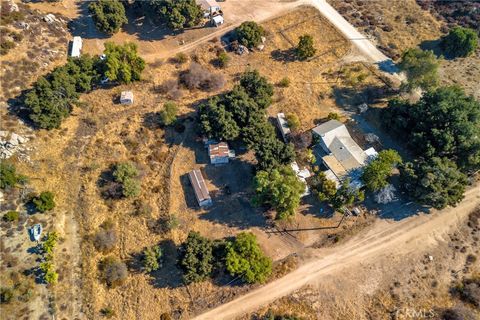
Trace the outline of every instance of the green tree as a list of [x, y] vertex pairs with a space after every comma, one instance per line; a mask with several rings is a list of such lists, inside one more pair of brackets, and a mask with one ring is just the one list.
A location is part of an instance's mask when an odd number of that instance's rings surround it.
[[98, 60], [86, 55], [79, 58], [69, 58], [66, 65], [55, 68], [50, 74], [45, 77], [40, 77], [34, 85], [32, 89], [26, 94], [24, 102], [29, 112], [30, 119], [39, 127], [45, 129], [51, 129], [58, 128], [64, 119], [69, 116], [73, 104], [77, 102], [79, 93], [91, 90], [93, 83], [98, 80], [98, 75], [96, 71]]
[[272, 102], [273, 90], [273, 86], [265, 77], [261, 76], [257, 70], [247, 71], [242, 74], [240, 78], [240, 84], [245, 90], [250, 97], [257, 103], [259, 107], [264, 109], [268, 107]]
[[[271, 136], [266, 136], [262, 139], [255, 145], [253, 147], [257, 161], [257, 166], [262, 170], [269, 170], [276, 167], [290, 164], [295, 158], [295, 151], [292, 143], [287, 144], [277, 138], [276, 135], [269, 135]], [[264, 126], [272, 126], [268, 121]]]
[[38, 211], [43, 213], [47, 211], [52, 210], [55, 206], [54, 195], [52, 192], [48, 191], [44, 191], [37, 196], [32, 199], [32, 201]]
[[183, 281], [187, 284], [195, 282], [199, 282], [204, 280], [211, 275], [213, 267], [213, 258], [212, 249], [213, 251], [212, 241], [203, 237], [197, 232], [191, 231], [188, 235], [187, 239], [182, 246], [181, 251], [180, 265], [183, 270]]
[[399, 154], [394, 150], [388, 149], [390, 150], [384, 150], [379, 152], [378, 156], [367, 165], [364, 169], [361, 178], [367, 189], [371, 191], [377, 191], [385, 187], [388, 183], [388, 179], [392, 174], [392, 170], [399, 164], [401, 164], [402, 160]]
[[152, 0], [151, 3], [153, 6], [161, 16], [163, 20], [167, 22], [168, 26], [173, 29], [180, 29], [197, 26], [201, 21], [203, 17], [203, 11], [201, 7], [197, 4], [195, 0]]
[[203, 104], [199, 108], [199, 122], [203, 133], [209, 137], [216, 138], [222, 140], [234, 140], [240, 135], [240, 129], [233, 117], [231, 113], [225, 110], [225, 106], [219, 103], [219, 98], [211, 98], [207, 103]]
[[447, 56], [452, 57], [466, 57], [473, 53], [476, 49], [478, 45], [478, 36], [475, 30], [467, 28], [459, 27], [455, 27], [450, 30], [449, 34], [443, 37], [440, 43], [441, 48], [443, 49]]
[[53, 255], [53, 250], [55, 247], [57, 243], [59, 237], [57, 233], [55, 232], [48, 232], [48, 233], [43, 243], [42, 244], [42, 250], [45, 255], [49, 258]]
[[296, 49], [297, 57], [301, 60], [305, 60], [312, 57], [316, 54], [316, 50], [314, 46], [313, 37], [307, 34], [305, 35], [300, 36], [298, 45], [297, 45]]
[[123, 4], [118, 0], [97, 0], [99, 1], [94, 1], [89, 4], [89, 9], [92, 14], [93, 19], [97, 28], [101, 31], [109, 34], [113, 34], [119, 31], [122, 26], [128, 22]]
[[23, 184], [27, 182], [27, 177], [16, 173], [16, 169], [14, 165], [1, 160], [0, 165], [0, 189], [14, 188], [18, 184]]
[[161, 266], [162, 251], [159, 245], [154, 246], [149, 248], [146, 248], [143, 253], [143, 266], [146, 272], [150, 272], [158, 270]]
[[112, 42], [107, 42], [104, 44], [105, 48], [104, 54], [106, 55], [105, 62], [105, 75], [112, 81], [116, 81], [127, 84], [141, 79], [141, 74], [145, 67], [145, 62], [137, 53], [137, 45], [133, 43], [126, 43], [122, 45], [118, 45]]
[[176, 104], [171, 101], [169, 101], [164, 104], [164, 108], [160, 113], [160, 119], [162, 124], [167, 126], [170, 125], [176, 121], [177, 117], [177, 113], [178, 109]]
[[325, 173], [320, 171], [320, 172], [310, 179], [310, 183], [312, 187], [313, 192], [316, 194], [320, 201], [324, 201], [331, 202], [335, 196], [337, 192], [337, 187], [335, 181], [330, 180], [326, 177]]
[[480, 103], [471, 96], [467, 96], [460, 87], [442, 87], [432, 91], [427, 91], [417, 103], [412, 104], [406, 101], [398, 100], [391, 100], [388, 108], [384, 108], [383, 122], [386, 127], [407, 143], [413, 153], [426, 158], [437, 157], [445, 157], [455, 161], [462, 171], [477, 171], [480, 167]]
[[438, 209], [442, 209], [449, 205], [454, 206], [462, 200], [463, 196], [468, 180], [466, 176], [458, 170], [456, 164], [452, 161], [446, 158], [434, 157], [428, 160], [418, 160], [412, 163], [410, 162], [401, 167], [401, 177], [405, 188], [410, 195], [416, 200], [422, 204], [428, 205]]
[[239, 42], [243, 45], [249, 48], [253, 48], [257, 46], [262, 43], [262, 38], [265, 34], [264, 28], [253, 21], [245, 21], [240, 26], [235, 29], [237, 36]]
[[19, 217], [19, 213], [16, 211], [9, 211], [3, 216], [3, 220], [6, 221], [10, 222], [17, 221]]
[[329, 201], [332, 207], [337, 210], [342, 210], [343, 208], [352, 206], [355, 203], [364, 201], [364, 195], [363, 191], [355, 188], [350, 185], [350, 179], [346, 178], [341, 184], [340, 187], [335, 194]]
[[238, 276], [248, 283], [262, 283], [266, 281], [271, 273], [272, 269], [272, 263], [271, 259], [265, 256], [257, 242], [255, 235], [251, 233], [243, 233], [238, 234], [234, 242], [227, 243], [226, 267], [228, 272], [233, 276]]
[[285, 166], [266, 171], [258, 171], [254, 180], [256, 195], [254, 200], [258, 204], [270, 206], [277, 211], [277, 219], [284, 219], [288, 217], [293, 216], [300, 203], [301, 194], [305, 191], [305, 186], [297, 177], [295, 173], [290, 167]]
[[399, 68], [406, 73], [408, 81], [404, 86], [409, 90], [419, 88], [426, 90], [431, 88], [435, 88], [438, 84], [439, 79], [438, 72], [439, 63], [433, 51], [425, 51], [415, 48], [410, 48], [404, 52], [398, 65]]

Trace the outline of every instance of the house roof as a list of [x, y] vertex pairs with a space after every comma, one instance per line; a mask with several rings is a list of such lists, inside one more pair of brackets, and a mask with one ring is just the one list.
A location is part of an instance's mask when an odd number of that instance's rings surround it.
[[221, 142], [217, 144], [210, 144], [208, 147], [208, 149], [209, 155], [211, 159], [219, 157], [229, 157], [229, 147], [227, 143], [225, 142]]
[[313, 131], [320, 136], [323, 142], [328, 149], [330, 154], [322, 158], [325, 163], [334, 174], [339, 178], [344, 176], [355, 169], [362, 167], [366, 162], [369, 156], [373, 154], [376, 151], [368, 149], [368, 154], [360, 148], [350, 135], [345, 125], [336, 120], [331, 120], [314, 128]]
[[209, 199], [211, 199], [204, 179], [202, 175], [200, 170], [196, 169], [189, 172], [189, 178], [191, 182], [195, 192], [196, 197], [199, 202]]

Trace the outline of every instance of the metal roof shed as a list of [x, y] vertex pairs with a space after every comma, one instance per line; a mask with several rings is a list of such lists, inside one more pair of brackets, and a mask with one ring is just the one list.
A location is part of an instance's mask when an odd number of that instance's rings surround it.
[[200, 170], [196, 169], [189, 172], [189, 178], [194, 190], [197, 201], [200, 207], [204, 207], [212, 204], [212, 200], [210, 196], [204, 179], [202, 175]]
[[120, 99], [120, 103], [123, 104], [128, 105], [133, 104], [134, 99], [133, 96], [133, 92], [131, 91], [122, 91], [121, 94]]

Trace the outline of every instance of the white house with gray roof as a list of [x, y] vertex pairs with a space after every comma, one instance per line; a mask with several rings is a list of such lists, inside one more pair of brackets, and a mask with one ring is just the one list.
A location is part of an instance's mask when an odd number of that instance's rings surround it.
[[314, 128], [313, 133], [320, 138], [318, 142], [327, 155], [322, 157], [322, 161], [329, 170], [325, 173], [331, 180], [334, 176], [338, 186], [342, 180], [349, 176], [351, 180], [351, 184], [360, 188], [362, 184], [359, 178], [360, 174], [358, 169], [364, 166], [369, 159], [376, 157], [377, 153], [374, 148], [370, 148], [364, 151], [351, 137], [345, 125], [337, 120], [331, 120]]

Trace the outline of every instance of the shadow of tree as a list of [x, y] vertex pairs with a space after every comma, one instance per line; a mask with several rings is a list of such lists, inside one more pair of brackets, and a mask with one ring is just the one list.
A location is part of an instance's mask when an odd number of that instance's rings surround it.
[[290, 49], [282, 50], [278, 49], [271, 52], [271, 58], [276, 61], [285, 62], [292, 62], [298, 60], [296, 56], [296, 52], [295, 48], [288, 48]]
[[123, 197], [122, 188], [121, 183], [116, 182], [113, 175], [114, 165], [111, 165], [107, 170], [102, 171], [96, 183], [97, 186], [103, 199], [107, 200], [114, 199], [119, 199]]
[[159, 243], [163, 254], [162, 267], [158, 270], [150, 273], [151, 277], [150, 283], [156, 288], [176, 288], [180, 287], [184, 285], [182, 278], [182, 272], [178, 266], [179, 251], [178, 248], [172, 240], [165, 240]]

